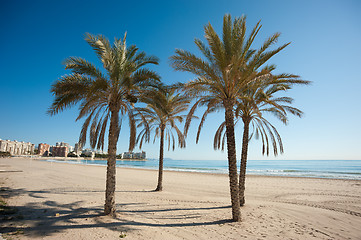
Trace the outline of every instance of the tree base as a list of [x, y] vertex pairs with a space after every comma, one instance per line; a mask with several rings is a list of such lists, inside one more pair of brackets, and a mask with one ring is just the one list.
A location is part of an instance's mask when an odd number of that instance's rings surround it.
[[242, 221], [241, 217], [237, 217], [239, 218], [233, 218], [232, 221], [235, 222], [242, 222]]
[[153, 191], [162, 191], [162, 187], [158, 187]]
[[240, 201], [240, 205], [241, 207], [245, 205], [245, 198], [244, 197], [242, 198], [241, 196]]
[[110, 216], [114, 218], [116, 218], [117, 215], [116, 212], [115, 208], [109, 208], [105, 207], [104, 212], [105, 215]]

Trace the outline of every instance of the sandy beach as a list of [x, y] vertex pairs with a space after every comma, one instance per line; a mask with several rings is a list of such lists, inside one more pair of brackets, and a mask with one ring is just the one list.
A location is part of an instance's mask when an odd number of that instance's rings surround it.
[[164, 176], [164, 192], [153, 192], [157, 179], [157, 171], [135, 169], [117, 168], [117, 183], [116, 198], [118, 217], [114, 219], [102, 215], [104, 200], [105, 178], [106, 167], [100, 166], [90, 166], [61, 163], [55, 163], [23, 158], [0, 159], [1, 197], [11, 206], [19, 210], [10, 217], [1, 219], [1, 236], [6, 239], [122, 239], [196, 239], [361, 239], [361, 181], [324, 179], [247, 176], [246, 204], [242, 209], [242, 223], [230, 223], [231, 214], [228, 179], [228, 175], [179, 172], [165, 171]]

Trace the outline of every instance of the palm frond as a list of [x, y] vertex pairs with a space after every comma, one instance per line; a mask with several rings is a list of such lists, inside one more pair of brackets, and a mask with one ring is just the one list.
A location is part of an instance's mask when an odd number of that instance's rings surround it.
[[103, 149], [108, 121], [111, 114], [119, 114], [120, 118], [115, 135], [117, 140], [118, 139], [123, 117], [123, 115], [128, 115], [130, 122], [130, 140], [129, 149], [133, 149], [135, 145], [136, 131], [133, 114], [131, 110], [133, 103], [137, 101], [142, 92], [157, 85], [160, 78], [157, 73], [146, 68], [146, 64], [158, 64], [159, 61], [157, 57], [148, 55], [143, 52], [139, 52], [135, 45], [126, 46], [126, 33], [122, 39], [115, 39], [112, 45], [104, 35], [94, 35], [86, 33], [85, 39], [94, 51], [102, 63], [105, 71], [103, 72], [90, 62], [80, 57], [70, 57], [65, 60], [65, 69], [70, 70], [71, 74], [60, 78], [52, 85], [51, 92], [56, 97], [48, 111], [48, 114], [53, 115], [69, 107], [79, 104], [79, 113], [77, 120], [85, 118], [80, 134], [79, 143], [85, 145], [87, 134], [89, 128], [90, 138], [90, 144], [92, 148]]
[[82, 74], [96, 78], [104, 78], [102, 72], [91, 63], [87, 61], [84, 59], [77, 57], [69, 57], [64, 61], [65, 69], [69, 69], [70, 70], [74, 73], [82, 75]]

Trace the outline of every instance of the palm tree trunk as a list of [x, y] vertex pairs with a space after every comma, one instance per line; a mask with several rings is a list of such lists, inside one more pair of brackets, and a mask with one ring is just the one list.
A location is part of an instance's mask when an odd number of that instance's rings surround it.
[[108, 157], [107, 166], [106, 181], [105, 202], [104, 211], [105, 215], [109, 215], [114, 217], [116, 216], [115, 201], [115, 197], [116, 175], [116, 156], [117, 144], [119, 133], [119, 111], [111, 111], [111, 118], [109, 131], [108, 144]]
[[156, 189], [154, 190], [157, 191], [162, 191], [162, 187], [163, 173], [163, 162], [164, 144], [164, 128], [165, 128], [162, 124], [161, 128], [160, 145], [159, 163], [158, 180], [158, 184]]
[[248, 152], [249, 132], [249, 127], [250, 121], [248, 120], [244, 120], [244, 125], [243, 136], [242, 147], [241, 160], [240, 169], [239, 186], [239, 190], [240, 206], [243, 206], [245, 203], [245, 193], [244, 195], [245, 189], [245, 180], [246, 174], [247, 156]]
[[227, 144], [228, 162], [229, 172], [229, 176], [230, 190], [232, 209], [232, 221], [241, 221], [240, 204], [239, 198], [238, 175], [237, 171], [236, 148], [235, 143], [234, 126], [234, 122], [233, 103], [229, 100], [224, 100], [225, 114], [226, 130]]

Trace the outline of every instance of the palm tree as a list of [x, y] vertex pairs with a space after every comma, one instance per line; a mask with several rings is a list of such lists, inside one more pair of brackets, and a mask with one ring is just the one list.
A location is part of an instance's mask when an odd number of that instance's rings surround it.
[[[278, 156], [278, 149], [281, 154], [284, 150], [282, 140], [276, 128], [264, 117], [264, 113], [269, 113], [275, 116], [285, 124], [289, 123], [287, 113], [302, 117], [303, 111], [289, 105], [294, 101], [291, 97], [274, 97], [278, 92], [290, 90], [294, 84], [309, 84], [309, 82], [301, 79], [296, 75], [286, 74], [270, 75], [257, 79], [253, 82], [245, 89], [243, 97], [238, 99], [235, 109], [235, 114], [237, 121], [242, 120], [244, 126], [243, 130], [242, 147], [239, 184], [240, 203], [242, 207], [245, 203], [245, 179], [247, 160], [248, 144], [254, 134], [257, 140], [260, 135], [262, 142], [262, 154], [270, 154], [270, 146], [272, 146], [274, 155]], [[214, 139], [214, 149], [224, 149], [224, 137], [225, 139], [224, 127], [225, 123], [222, 123], [216, 132]], [[250, 125], [253, 131], [249, 134]], [[274, 70], [273, 66], [270, 70]]]
[[63, 76], [52, 85], [51, 91], [56, 98], [47, 112], [51, 115], [56, 114], [63, 110], [80, 102], [79, 114], [76, 120], [86, 117], [79, 138], [79, 144], [84, 145], [86, 141], [87, 130], [90, 129], [90, 144], [92, 148], [103, 149], [105, 136], [107, 127], [109, 124], [107, 169], [104, 214], [114, 216], [116, 215], [115, 203], [116, 165], [116, 157], [117, 143], [120, 131], [121, 124], [120, 117], [127, 115], [129, 119], [130, 129], [130, 135], [129, 150], [133, 149], [135, 145], [136, 135], [136, 128], [132, 109], [142, 91], [155, 84], [159, 81], [159, 77], [155, 72], [143, 67], [148, 64], [158, 64], [158, 59], [153, 56], [148, 56], [143, 52], [139, 52], [136, 45], [126, 46], [126, 33], [123, 39], [116, 39], [111, 46], [108, 39], [101, 35], [95, 36], [87, 33], [85, 39], [92, 48], [102, 63], [104, 69], [104, 73], [94, 65], [85, 59], [77, 57], [70, 57], [65, 60], [65, 69], [71, 70], [72, 74]]
[[270, 58], [286, 47], [289, 43], [283, 45], [273, 50], [267, 51], [270, 46], [278, 40], [279, 32], [267, 39], [258, 51], [250, 48], [261, 27], [259, 21], [246, 39], [246, 17], [236, 18], [232, 21], [230, 14], [225, 14], [223, 21], [223, 34], [222, 41], [213, 28], [211, 24], [205, 25], [205, 36], [208, 43], [209, 47], [196, 38], [195, 43], [206, 59], [200, 58], [190, 52], [182, 50], [176, 50], [176, 55], [171, 57], [171, 64], [176, 70], [189, 72], [195, 74], [198, 78], [185, 84], [185, 89], [189, 94], [193, 94], [197, 99], [190, 111], [186, 120], [185, 129], [186, 135], [190, 124], [191, 117], [198, 106], [203, 105], [208, 106], [201, 120], [198, 132], [200, 132], [206, 117], [209, 113], [223, 109], [225, 110], [225, 121], [227, 145], [230, 191], [232, 207], [232, 217], [233, 221], [241, 221], [236, 153], [234, 130], [234, 108], [239, 97], [243, 95], [244, 90], [249, 83], [269, 72], [267, 66], [260, 70], [258, 69]]
[[143, 102], [147, 103], [147, 108], [137, 108], [140, 123], [138, 126], [143, 128], [139, 134], [137, 140], [140, 144], [141, 149], [143, 142], [149, 142], [150, 138], [150, 134], [153, 130], [155, 132], [154, 141], [158, 136], [160, 140], [159, 167], [158, 176], [158, 183], [155, 191], [162, 191], [163, 185], [163, 166], [164, 144], [164, 140], [168, 140], [168, 152], [171, 146], [173, 151], [175, 148], [175, 137], [172, 130], [175, 130], [178, 141], [178, 145], [181, 149], [185, 147], [185, 138], [183, 134], [176, 125], [176, 122], [181, 123], [185, 116], [179, 114], [187, 110], [190, 100], [184, 94], [176, 93], [175, 89], [163, 87], [163, 89], [156, 91], [157, 90], [150, 91], [142, 96]]

